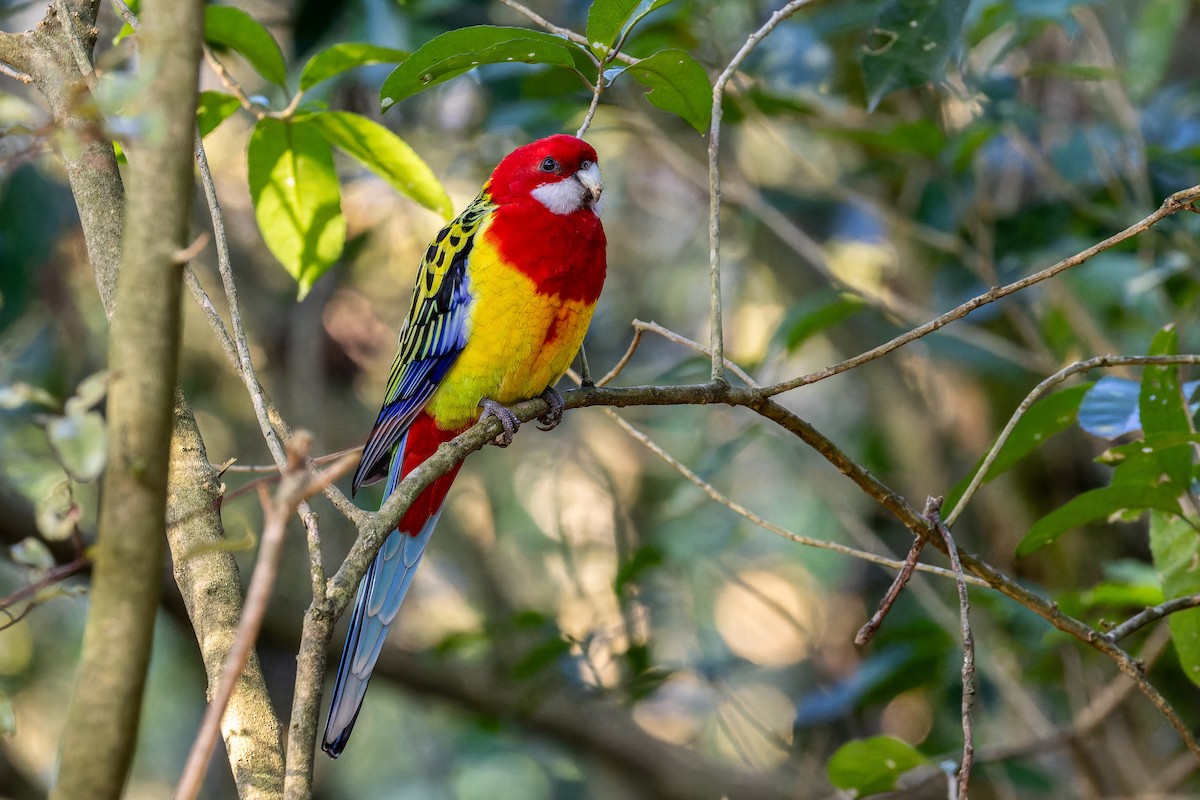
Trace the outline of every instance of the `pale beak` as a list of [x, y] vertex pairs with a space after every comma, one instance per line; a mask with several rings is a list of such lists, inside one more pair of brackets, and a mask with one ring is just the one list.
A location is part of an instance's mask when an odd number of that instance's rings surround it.
[[600, 170], [597, 164], [593, 163], [586, 167], [576, 172], [575, 177], [585, 189], [588, 193], [590, 204], [594, 206], [599, 202], [603, 189], [603, 184]]

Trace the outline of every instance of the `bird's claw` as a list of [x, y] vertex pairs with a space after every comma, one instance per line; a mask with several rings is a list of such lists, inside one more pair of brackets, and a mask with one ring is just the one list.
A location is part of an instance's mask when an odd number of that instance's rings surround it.
[[546, 401], [550, 407], [549, 411], [537, 419], [539, 429], [543, 431], [551, 431], [559, 425], [562, 420], [565, 403], [560, 393], [552, 387], [549, 387], [541, 393], [540, 398]]
[[520, 426], [520, 421], [512, 411], [503, 405], [489, 399], [482, 399], [479, 405], [483, 410], [482, 417], [493, 416], [500, 422], [503, 431], [491, 442], [497, 446], [504, 448], [509, 446], [512, 442], [515, 434]]

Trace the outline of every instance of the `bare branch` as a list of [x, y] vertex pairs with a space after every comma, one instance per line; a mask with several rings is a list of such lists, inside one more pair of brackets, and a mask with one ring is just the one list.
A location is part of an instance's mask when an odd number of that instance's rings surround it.
[[975, 697], [975, 662], [974, 641], [969, 619], [969, 601], [967, 587], [957, 547], [948, 528], [941, 520], [940, 511], [943, 498], [929, 497], [927, 501], [924, 515], [941, 536], [957, 579], [961, 631], [963, 644], [961, 717], [964, 741], [962, 758], [958, 772], [958, 800], [968, 800], [969, 781], [974, 759], [974, 747], [972, 713]]
[[913, 574], [919, 565], [919, 557], [926, 543], [925, 537], [916, 537], [898, 573], [882, 598], [876, 611], [866, 623], [857, 632], [854, 641], [856, 645], [867, 645], [881, 626]]
[[1102, 637], [1111, 642], [1116, 642], [1126, 637], [1152, 622], [1177, 612], [1200, 607], [1200, 593], [1172, 599], [1156, 606], [1151, 606], [1105, 633]]
[[770, 396], [821, 381], [876, 359], [944, 327], [983, 306], [1048, 279], [1086, 262], [1098, 254], [1142, 233], [1168, 217], [1190, 208], [1193, 201], [1200, 197], [1200, 184], [1170, 195], [1155, 212], [1120, 232], [1078, 253], [1032, 275], [1006, 285], [994, 288], [964, 303], [952, 310], [887, 342], [859, 355], [801, 377], [769, 387], [765, 392]]
[[31, 75], [17, 69], [0, 60], [0, 73], [27, 85], [32, 83], [34, 79]]
[[708, 152], [710, 209], [709, 219], [710, 265], [710, 319], [711, 377], [713, 381], [724, 381], [723, 334], [720, 266], [720, 240], [721, 185], [719, 160], [721, 127], [724, 94], [729, 81], [745, 59], [766, 36], [782, 21], [814, 0], [792, 0], [772, 15], [758, 30], [751, 34], [715, 81], [713, 89]]

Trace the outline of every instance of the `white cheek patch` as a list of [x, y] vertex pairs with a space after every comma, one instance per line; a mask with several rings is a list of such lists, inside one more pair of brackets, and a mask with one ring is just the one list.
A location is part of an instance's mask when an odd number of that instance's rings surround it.
[[582, 207], [585, 193], [585, 189], [577, 180], [567, 179], [556, 182], [545, 184], [532, 190], [531, 195], [541, 203], [550, 211], [557, 215], [567, 215]]

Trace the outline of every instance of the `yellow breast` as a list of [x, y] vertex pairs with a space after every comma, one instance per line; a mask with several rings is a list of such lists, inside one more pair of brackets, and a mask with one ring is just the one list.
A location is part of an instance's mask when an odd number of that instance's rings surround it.
[[487, 397], [506, 406], [536, 396], [561, 378], [581, 346], [594, 309], [594, 304], [540, 293], [532, 280], [501, 259], [495, 247], [488, 242], [485, 225], [476, 235], [468, 267], [469, 292], [473, 295], [467, 321], [467, 344], [429, 402], [427, 410], [443, 429], [464, 427], [479, 417], [478, 401]]

